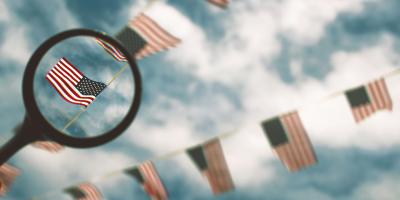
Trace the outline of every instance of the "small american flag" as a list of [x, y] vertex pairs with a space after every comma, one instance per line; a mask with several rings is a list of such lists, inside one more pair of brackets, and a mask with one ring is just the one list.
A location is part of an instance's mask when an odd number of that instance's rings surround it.
[[317, 159], [311, 143], [309, 139], [302, 123], [299, 115], [297, 111], [285, 114], [280, 117], [265, 121], [262, 124], [264, 130], [274, 150], [277, 154], [281, 161], [285, 164], [289, 171], [293, 172], [313, 165], [317, 163]]
[[169, 33], [153, 20], [149, 17], [143, 13], [141, 13], [130, 22], [130, 27], [135, 30], [138, 34], [144, 38], [146, 42], [145, 46], [139, 51], [135, 54], [136, 59], [141, 59], [152, 54], [165, 50], [169, 48], [174, 47], [182, 41]]
[[0, 166], [0, 196], [5, 196], [15, 179], [20, 173], [18, 169], [6, 163]]
[[123, 62], [127, 62], [127, 58], [124, 56], [122, 52], [121, 52], [116, 48], [112, 45], [98, 38], [96, 38], [96, 42], [103, 47], [106, 51], [107, 52], [111, 55], [118, 61]]
[[38, 142], [33, 142], [31, 145], [36, 148], [45, 150], [52, 153], [57, 153], [64, 149], [64, 146], [56, 142], [52, 141], [36, 141]]
[[228, 192], [234, 189], [234, 184], [227, 164], [224, 156], [221, 144], [219, 139], [214, 139], [207, 142], [203, 145], [188, 149], [187, 153], [197, 166], [205, 177], [207, 178], [212, 190], [215, 195], [218, 195], [223, 193]]
[[222, 8], [226, 8], [228, 6], [229, 2], [229, 0], [208, 0], [208, 2]]
[[162, 182], [154, 165], [151, 161], [147, 161], [143, 163], [138, 167], [138, 168], [143, 178], [143, 186], [145, 190], [152, 198], [152, 199], [159, 200], [167, 200], [168, 198], [168, 194], [163, 183]]
[[52, 85], [61, 96], [68, 102], [75, 104], [81, 105], [86, 107], [95, 100], [96, 96], [100, 94], [106, 87], [106, 84], [99, 82], [93, 81], [88, 78], [81, 72], [72, 64], [65, 58], [61, 58], [53, 68], [47, 73], [46, 78]]
[[64, 190], [67, 193], [71, 195], [74, 199], [79, 200], [101, 200], [103, 199], [102, 195], [98, 189], [93, 184], [89, 183], [83, 183], [78, 186], [71, 187]]
[[384, 79], [382, 78], [371, 82], [364, 86], [359, 87], [351, 90], [346, 91], [346, 96], [351, 107], [354, 119], [355, 119], [356, 123], [359, 123], [376, 112], [380, 110], [387, 110], [391, 111], [393, 106], [391, 98]]

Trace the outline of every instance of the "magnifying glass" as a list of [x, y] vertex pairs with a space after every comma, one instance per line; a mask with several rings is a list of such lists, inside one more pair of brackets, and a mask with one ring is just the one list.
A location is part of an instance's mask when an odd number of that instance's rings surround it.
[[[25, 69], [23, 80], [23, 98], [26, 111], [25, 119], [16, 131], [15, 136], [0, 149], [0, 165], [5, 162], [20, 149], [33, 142], [50, 140], [66, 146], [77, 148], [86, 148], [95, 147], [111, 141], [123, 133], [133, 121], [138, 111], [142, 93], [141, 76], [135, 61], [123, 45], [111, 37], [97, 31], [86, 29], [73, 29], [58, 34], [45, 41], [32, 55]], [[117, 51], [119, 56], [124, 58], [124, 62], [111, 56], [98, 42], [100, 41]]]

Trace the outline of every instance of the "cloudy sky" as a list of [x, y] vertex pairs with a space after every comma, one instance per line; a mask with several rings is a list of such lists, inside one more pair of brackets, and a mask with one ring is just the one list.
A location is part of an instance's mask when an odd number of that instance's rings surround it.
[[[172, 199], [259, 199], [288, 200], [294, 199], [345, 200], [396, 199], [400, 196], [399, 155], [400, 151], [399, 120], [400, 78], [395, 76], [386, 80], [394, 102], [393, 112], [380, 112], [359, 125], [355, 125], [345, 97], [341, 95], [323, 102], [318, 100], [335, 92], [359, 85], [396, 69], [400, 63], [400, 26], [398, 22], [400, 2], [396, 0], [233, 0], [228, 10], [224, 10], [211, 6], [203, 0], [161, 0], [147, 7], [147, 0], [94, 1], [4, 0], [0, 3], [0, 106], [2, 143], [12, 136], [12, 128], [21, 121], [25, 114], [21, 93], [23, 71], [31, 53], [48, 37], [67, 29], [81, 27], [96, 29], [113, 35], [133, 17], [146, 8], [146, 13], [183, 41], [179, 48], [144, 59], [139, 64], [144, 83], [143, 101], [136, 120], [123, 136], [104, 146], [82, 150], [68, 148], [59, 154], [53, 154], [27, 146], [9, 161], [23, 170], [5, 199], [28, 199], [36, 195], [43, 199], [71, 199], [61, 192], [63, 188], [87, 180], [93, 180], [107, 199], [147, 199], [146, 195], [137, 183], [128, 177], [121, 175], [100, 179], [101, 175], [195, 144], [235, 128], [238, 134], [221, 141], [237, 190], [214, 198], [208, 184], [184, 153], [168, 160], [160, 160], [155, 163]], [[318, 165], [294, 174], [289, 173], [274, 155], [259, 125], [260, 121], [300, 107], [300, 114], [316, 151], [319, 161]], [[119, 107], [109, 107], [108, 115], [123, 112]]]

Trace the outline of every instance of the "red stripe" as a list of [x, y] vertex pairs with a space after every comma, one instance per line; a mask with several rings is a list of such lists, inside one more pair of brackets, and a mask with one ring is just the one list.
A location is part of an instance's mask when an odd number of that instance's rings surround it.
[[64, 94], [65, 93], [57, 88], [60, 86], [56, 85], [54, 85], [58, 83], [53, 83], [50, 78], [52, 78], [48, 76], [50, 75], [46, 76], [46, 78], [50, 83], [56, 90], [64, 100], [73, 104], [79, 104], [77, 105], [87, 106], [88, 104], [81, 102], [74, 102], [69, 100], [68, 98], [69, 98], [68, 96]]
[[75, 72], [76, 72], [75, 74], [79, 76], [83, 76], [83, 73], [78, 69], [64, 57], [60, 59], [61, 63], [62, 61], [66, 62], [62, 64], [66, 64], [65, 66], [69, 67], [69, 68]]

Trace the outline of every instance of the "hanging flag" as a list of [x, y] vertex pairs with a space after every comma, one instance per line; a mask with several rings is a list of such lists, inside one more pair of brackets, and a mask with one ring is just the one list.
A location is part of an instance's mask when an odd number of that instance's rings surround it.
[[299, 115], [297, 111], [291, 112], [275, 118], [262, 122], [262, 126], [265, 133], [270, 143], [274, 150], [277, 154], [281, 161], [285, 164], [289, 171], [293, 172], [313, 165], [317, 163], [317, 159], [311, 143], [309, 139], [302, 123]]
[[187, 153], [202, 173], [208, 180], [214, 194], [216, 195], [224, 193], [230, 191], [234, 189], [234, 184], [232, 178], [224, 156], [221, 144], [219, 139], [214, 139], [209, 141], [203, 145], [197, 146], [187, 150]]
[[74, 199], [79, 200], [99, 200], [103, 199], [102, 195], [98, 189], [93, 184], [89, 183], [83, 183], [78, 186], [75, 186], [65, 189], [64, 192], [72, 196]]
[[53, 68], [47, 73], [46, 78], [52, 85], [61, 96], [68, 102], [84, 106], [87, 106], [94, 101], [97, 96], [106, 88], [106, 84], [99, 82], [93, 81], [88, 78], [81, 72], [72, 64], [65, 58], [61, 58]]
[[57, 153], [64, 149], [64, 146], [56, 142], [52, 141], [36, 141], [38, 142], [33, 142], [31, 145], [34, 147], [44, 150], [45, 150], [52, 153]]
[[168, 194], [162, 182], [154, 165], [151, 161], [146, 161], [139, 166], [125, 170], [125, 173], [130, 176], [131, 176], [137, 180], [152, 199], [157, 200], [167, 200], [168, 198]]
[[222, 8], [226, 8], [228, 6], [229, 2], [229, 0], [207, 0], [208, 2], [212, 4]]
[[15, 179], [20, 173], [18, 169], [6, 163], [0, 166], [0, 196], [5, 196]]
[[141, 13], [136, 17], [130, 21], [129, 25], [121, 30], [116, 36], [116, 37], [127, 49], [131, 55], [134, 55], [136, 59], [140, 60], [141, 59], [152, 54], [165, 50], [169, 48], [174, 47], [181, 42], [181, 40], [170, 34], [152, 19], [143, 13]]
[[366, 85], [353, 89], [346, 91], [346, 96], [352, 110], [353, 116], [356, 122], [359, 123], [376, 112], [380, 110], [387, 110], [392, 111], [392, 100], [386, 85], [384, 78], [382, 78], [371, 82]]
[[121, 52], [116, 48], [112, 45], [98, 38], [96, 38], [96, 42], [103, 47], [106, 51], [108, 53], [112, 56], [118, 61], [123, 62], [127, 62], [127, 58], [124, 56], [122, 52]]

